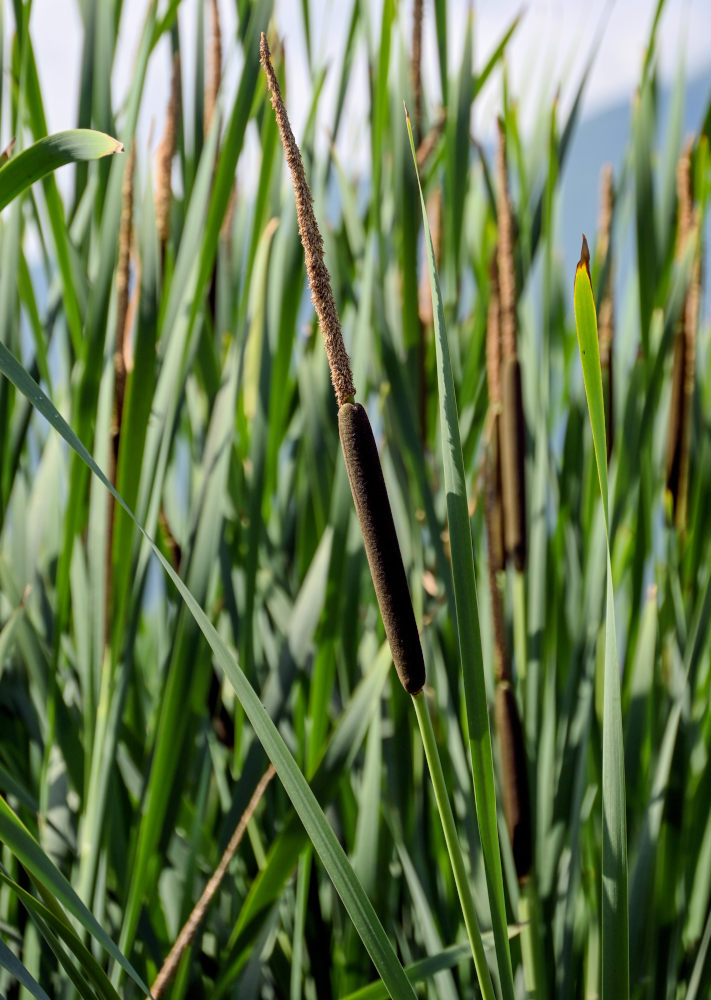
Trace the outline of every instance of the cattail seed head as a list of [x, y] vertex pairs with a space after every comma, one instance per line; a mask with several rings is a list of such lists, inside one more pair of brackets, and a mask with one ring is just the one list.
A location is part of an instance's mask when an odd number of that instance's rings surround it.
[[339, 433], [355, 506], [362, 532], [371, 573], [394, 664], [405, 690], [412, 694], [418, 693], [425, 684], [425, 670], [422, 650], [377, 448], [366, 411], [360, 404], [346, 403], [338, 411]]
[[492, 417], [489, 446], [487, 450], [485, 471], [486, 483], [486, 516], [489, 559], [492, 572], [502, 572], [505, 566], [505, 536], [502, 494], [501, 457], [501, 412], [493, 412]]
[[504, 122], [499, 119], [498, 123], [497, 172], [497, 205], [498, 245], [497, 254], [500, 301], [502, 354], [505, 359], [516, 354], [517, 329], [515, 268], [514, 257], [514, 225], [508, 190], [506, 158], [506, 145]]
[[501, 380], [500, 376], [501, 358], [501, 315], [497, 258], [495, 252], [490, 263], [490, 273], [489, 300], [487, 316], [486, 345], [486, 362], [487, 384], [490, 403], [494, 411], [499, 412], [501, 401]]
[[522, 729], [516, 699], [509, 683], [505, 681], [497, 684], [495, 694], [495, 722], [500, 744], [503, 809], [512, 849], [517, 875], [520, 883], [524, 882], [530, 873], [532, 862], [532, 828], [526, 757]]
[[502, 384], [501, 441], [501, 462], [504, 514], [504, 531], [507, 555], [512, 559], [517, 570], [524, 571], [526, 558], [525, 438], [525, 426], [523, 410], [520, 363], [516, 356], [507, 358], [504, 363]]
[[170, 233], [170, 213], [172, 193], [172, 164], [175, 151], [178, 119], [180, 86], [180, 61], [178, 51], [173, 57], [173, 65], [170, 96], [163, 135], [156, 154], [156, 174], [155, 191], [156, 225], [162, 252], [164, 252]]
[[211, 32], [208, 59], [208, 75], [205, 92], [204, 133], [206, 137], [211, 127], [216, 107], [222, 69], [222, 40], [218, 0], [211, 0]]
[[411, 67], [414, 98], [414, 128], [415, 144], [419, 146], [422, 136], [422, 97], [421, 74], [422, 40], [423, 0], [415, 0], [413, 14], [412, 57]]

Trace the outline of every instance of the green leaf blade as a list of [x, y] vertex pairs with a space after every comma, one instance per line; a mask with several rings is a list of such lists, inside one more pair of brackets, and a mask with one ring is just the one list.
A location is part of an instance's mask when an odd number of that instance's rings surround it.
[[69, 130], [44, 137], [8, 161], [0, 170], [0, 210], [35, 182], [62, 166], [74, 162], [98, 159], [124, 150], [123, 144], [105, 133], [87, 129]]

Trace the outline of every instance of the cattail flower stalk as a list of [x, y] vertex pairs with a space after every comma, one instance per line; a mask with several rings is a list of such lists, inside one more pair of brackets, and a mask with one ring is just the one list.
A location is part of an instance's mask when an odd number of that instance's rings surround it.
[[323, 242], [315, 219], [312, 196], [305, 175], [302, 159], [290, 125], [270, 56], [266, 35], [261, 34], [260, 55], [267, 77], [272, 103], [294, 188], [298, 222], [312, 298], [324, 339], [334, 389], [339, 409], [338, 418], [340, 440], [378, 602], [395, 666], [404, 688], [412, 695], [421, 692], [425, 682], [424, 660], [406, 577], [376, 445], [368, 417], [362, 405], [354, 402], [355, 388], [323, 253]]
[[170, 233], [170, 214], [172, 194], [172, 183], [171, 178], [173, 157], [175, 152], [178, 121], [180, 86], [180, 64], [179, 53], [174, 54], [171, 84], [171, 92], [163, 135], [156, 154], [156, 175], [155, 190], [156, 224], [161, 250], [161, 261], [165, 259], [165, 251]]
[[422, 136], [422, 97], [421, 74], [422, 40], [423, 6], [423, 0], [414, 0], [412, 46], [412, 60], [411, 65], [414, 101], [414, 132], [416, 146], [420, 143]]
[[207, 883], [198, 901], [195, 905], [162, 966], [151, 987], [151, 996], [156, 1000], [162, 997], [177, 971], [182, 957], [195, 938], [204, 917], [216, 893], [220, 886], [248, 826], [264, 794], [269, 783], [275, 775], [275, 768], [270, 764], [260, 779], [251, 798], [234, 831], [217, 867]]
[[527, 763], [523, 733], [517, 701], [513, 690], [511, 668], [506, 639], [501, 593], [497, 580], [498, 568], [495, 562], [496, 543], [495, 534], [500, 528], [496, 521], [497, 513], [495, 484], [488, 476], [485, 488], [485, 521], [487, 534], [489, 579], [491, 596], [495, 654], [495, 724], [499, 742], [503, 808], [517, 875], [520, 885], [528, 879], [532, 864], [532, 828]]
[[501, 459], [501, 381], [500, 376], [501, 352], [499, 284], [496, 257], [494, 253], [490, 266], [490, 294], [487, 318], [486, 345], [486, 366], [489, 397], [489, 442], [486, 455], [485, 476], [489, 509], [487, 514], [489, 527], [488, 536], [489, 559], [496, 573], [505, 568], [504, 516], [502, 494]]
[[204, 114], [204, 134], [207, 135], [211, 127], [216, 107], [222, 69], [222, 39], [218, 0], [211, 0], [211, 31], [208, 55], [208, 74], [205, 91]]
[[500, 312], [501, 364], [501, 417], [500, 426], [501, 462], [506, 552], [519, 572], [524, 571], [526, 558], [525, 437], [520, 364], [517, 355], [516, 291], [514, 257], [514, 228], [507, 183], [505, 134], [503, 121], [498, 120], [499, 140], [497, 155], [498, 190], [497, 197], [498, 243], [497, 254]]
[[[110, 430], [109, 467], [109, 480], [116, 487], [121, 427], [123, 415], [127, 375], [126, 360], [126, 338], [129, 298], [130, 260], [133, 231], [132, 223], [134, 191], [135, 143], [133, 143], [128, 154], [123, 181], [117, 267], [117, 315], [113, 361], [114, 371], [114, 388], [113, 405]], [[110, 620], [113, 540], [114, 534], [115, 504], [113, 496], [108, 494], [108, 517], [105, 560], [104, 627], [106, 644], [110, 639]]]

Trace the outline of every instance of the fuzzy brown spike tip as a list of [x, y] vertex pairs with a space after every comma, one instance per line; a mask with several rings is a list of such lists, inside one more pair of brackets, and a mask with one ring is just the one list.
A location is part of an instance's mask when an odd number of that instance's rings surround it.
[[324, 260], [323, 241], [315, 218], [312, 195], [306, 177], [300, 152], [292, 131], [275, 72], [271, 63], [269, 47], [266, 36], [262, 31], [260, 42], [260, 58], [266, 73], [271, 99], [294, 188], [299, 230], [305, 255], [305, 260], [313, 304], [319, 319], [331, 371], [331, 378], [339, 407], [356, 395], [349, 360], [344, 344], [339, 319], [333, 296], [329, 274]]

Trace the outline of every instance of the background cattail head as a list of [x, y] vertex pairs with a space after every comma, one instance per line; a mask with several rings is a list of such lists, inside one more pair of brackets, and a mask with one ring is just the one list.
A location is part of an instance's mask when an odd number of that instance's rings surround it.
[[173, 64], [171, 84], [171, 93], [168, 105], [163, 135], [156, 154], [155, 204], [156, 208], [156, 225], [162, 253], [163, 255], [170, 235], [170, 214], [172, 194], [172, 184], [171, 180], [173, 156], [175, 152], [180, 98], [180, 59], [177, 51], [173, 58]]
[[505, 128], [503, 121], [498, 119], [497, 172], [497, 195], [496, 199], [498, 232], [498, 242], [497, 257], [500, 300], [502, 354], [506, 358], [516, 354], [517, 325], [516, 310], [516, 288], [514, 250], [515, 239], [513, 217], [508, 193]]
[[490, 282], [486, 337], [486, 365], [489, 400], [489, 437], [485, 460], [487, 537], [490, 567], [496, 572], [503, 570], [505, 565], [505, 548], [501, 461], [501, 339], [498, 270], [495, 250], [490, 263]]
[[503, 809], [512, 849], [516, 871], [520, 884], [529, 877], [533, 858], [532, 827], [526, 756], [522, 729], [515, 695], [509, 683], [505, 681], [497, 684], [495, 694], [495, 721], [500, 747]]
[[211, 30], [208, 54], [208, 70], [205, 93], [204, 110], [204, 134], [207, 135], [211, 127], [216, 107], [222, 70], [222, 40], [218, 0], [211, 0], [210, 4], [211, 10]]
[[496, 412], [500, 409], [501, 395], [501, 312], [497, 258], [497, 251], [495, 251], [490, 262], [489, 275], [490, 277], [486, 335], [486, 366], [488, 394], [491, 406]]
[[504, 515], [504, 532], [507, 554], [519, 572], [524, 571], [526, 560], [526, 502], [525, 479], [525, 425], [524, 421], [520, 364], [516, 356], [505, 359], [502, 375], [501, 448], [501, 461]]
[[412, 55], [411, 70], [414, 100], [414, 132], [415, 144], [419, 146], [422, 136], [422, 95], [421, 74], [422, 40], [423, 0], [414, 0], [412, 40]]

